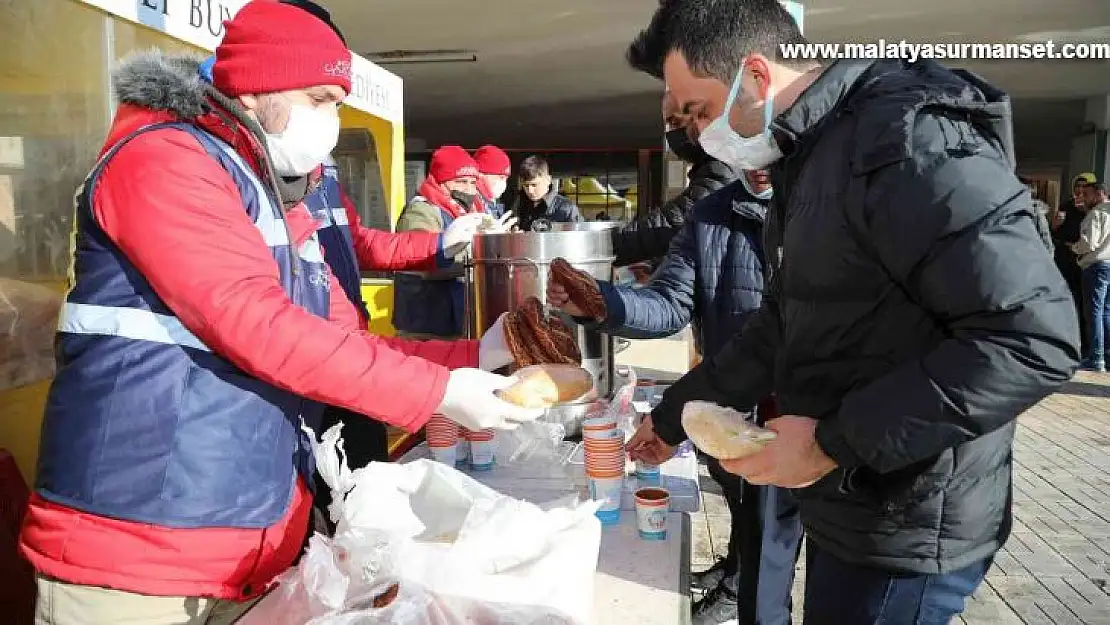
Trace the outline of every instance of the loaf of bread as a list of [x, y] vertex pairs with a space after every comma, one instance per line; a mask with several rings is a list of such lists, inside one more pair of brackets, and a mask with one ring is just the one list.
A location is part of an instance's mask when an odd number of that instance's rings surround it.
[[709, 402], [699, 401], [692, 401], [685, 404], [682, 414], [682, 425], [686, 434], [701, 451], [719, 460], [729, 460], [738, 459], [756, 453], [777, 436], [775, 432], [755, 425], [747, 420], [744, 414], [732, 409]]
[[607, 314], [605, 303], [595, 280], [586, 272], [576, 269], [568, 262], [561, 258], [556, 258], [551, 261], [549, 279], [560, 284], [565, 288], [570, 301], [580, 309], [584, 316], [600, 322], [606, 318]]
[[579, 365], [581, 361], [581, 354], [574, 336], [566, 326], [557, 318], [545, 319], [540, 300], [535, 297], [529, 297], [519, 309], [508, 314], [503, 321], [506, 343], [518, 367], [525, 367], [538, 364], [560, 364]]
[[499, 395], [504, 401], [528, 408], [548, 408], [557, 404], [569, 402], [578, 399], [591, 391], [593, 387], [593, 379], [589, 372], [578, 366], [562, 364], [544, 364], [525, 367], [512, 374], [517, 381], [512, 385], [499, 391]]

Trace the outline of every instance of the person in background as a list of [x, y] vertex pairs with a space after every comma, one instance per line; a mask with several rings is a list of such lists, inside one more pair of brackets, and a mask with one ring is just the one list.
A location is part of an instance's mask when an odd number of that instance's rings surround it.
[[[454, 221], [441, 237], [434, 238], [419, 232], [393, 233], [363, 226], [357, 209], [340, 184], [337, 165], [330, 155], [322, 166], [304, 176], [281, 176], [280, 183], [295, 198], [303, 195], [301, 202], [319, 224], [317, 232], [326, 262], [359, 316], [349, 322], [365, 330], [371, 316], [361, 294], [361, 271], [435, 270], [443, 248], [462, 249], [468, 247], [481, 221], [481, 214], [476, 214]], [[322, 421], [321, 432], [342, 421], [346, 460], [349, 466], [357, 468], [374, 461], [388, 461], [388, 443], [387, 428], [382, 422], [337, 406], [327, 406]], [[324, 23], [346, 44], [345, 37], [331, 19], [330, 12], [310, 0], [279, 0], [283, 3], [306, 11]], [[317, 476], [316, 496], [318, 509], [326, 511], [331, 499], [327, 485]], [[202, 72], [208, 82], [212, 82], [212, 70], [216, 60], [214, 56], [202, 64]]]
[[481, 341], [419, 343], [370, 335], [348, 322], [358, 316], [322, 257], [315, 221], [278, 178], [303, 176], [319, 167], [339, 140], [338, 105], [351, 90], [351, 53], [326, 24], [299, 8], [275, 2], [249, 2], [225, 25], [210, 84], [202, 79], [198, 61], [149, 51], [128, 59], [112, 76], [118, 108], [98, 162], [76, 195], [76, 231], [70, 288], [60, 314], [56, 339], [57, 366], [44, 415], [37, 481], [20, 536], [21, 552], [39, 573], [36, 623], [43, 625], [192, 622], [231, 623], [249, 609], [301, 552], [312, 505], [309, 486], [314, 472], [311, 444], [301, 426], [318, 427], [319, 404], [340, 406], [416, 432], [436, 412], [470, 428], [505, 427], [540, 416], [499, 400], [494, 393], [512, 380], [487, 372], [512, 362], [501, 333], [490, 333]]
[[606, 211], [602, 210], [596, 215], [594, 220], [598, 222], [609, 221], [609, 216]]
[[537, 221], [556, 222], [579, 222], [584, 221], [578, 208], [572, 201], [557, 192], [553, 185], [549, 166], [546, 160], [538, 156], [534, 155], [526, 158], [520, 166], [519, 175], [521, 182], [522, 196], [518, 197], [517, 208], [514, 212], [518, 218], [520, 227], [526, 231], [532, 230]]
[[[605, 316], [595, 326], [607, 334], [630, 338], [661, 338], [675, 334], [691, 323], [707, 358], [713, 358], [759, 307], [764, 287], [763, 225], [771, 187], [767, 172], [745, 172], [744, 178], [694, 202], [655, 274], [642, 287], [618, 286], [601, 280], [595, 283], [605, 303]], [[789, 623], [794, 569], [803, 536], [796, 502], [787, 489], [746, 484], [741, 478], [722, 469], [718, 460], [708, 459], [709, 474], [720, 484], [732, 519], [727, 555], [708, 570], [693, 574], [693, 587], [707, 592], [693, 607], [693, 625], [716, 625], [738, 620], [742, 623]], [[569, 301], [564, 284], [548, 281], [547, 303], [577, 318], [583, 313]], [[643, 459], [656, 464], [672, 456], [676, 448], [668, 447], [664, 455]]]
[[[669, 92], [663, 95], [662, 104], [665, 139], [671, 152], [691, 167], [687, 175], [688, 183], [683, 191], [646, 216], [612, 232], [616, 267], [653, 261], [665, 255], [672, 239], [681, 228], [695, 202], [738, 180], [738, 174], [725, 163], [709, 157], [689, 132], [688, 116], [682, 116]], [[629, 62], [635, 69], [654, 75], [654, 70], [646, 66], [637, 49], [633, 48], [628, 53]]]
[[805, 625], [946, 624], [963, 611], [967, 599], [978, 588], [1012, 527], [1012, 446], [1017, 417], [1072, 378], [1079, 360], [1075, 309], [1037, 231], [1026, 190], [1015, 175], [1007, 96], [968, 72], [948, 69], [930, 60], [841, 60], [827, 64], [782, 58], [779, 46], [808, 44], [780, 0], [663, 0], [640, 38], [682, 110], [691, 114], [706, 152], [741, 170], [769, 168], [775, 191], [765, 227], [764, 248], [770, 275], [760, 307], [731, 341], [672, 385], [628, 447], [638, 455], [682, 441], [681, 410], [692, 399], [742, 408], [773, 394], [783, 415], [765, 423], [777, 436], [752, 456], [720, 463], [749, 482], [791, 488], [799, 500], [806, 538]]
[[1050, 219], [1054, 244], [1054, 260], [1070, 291], [1078, 314], [1083, 353], [1090, 351], [1090, 321], [1087, 317], [1087, 304], [1083, 293], [1082, 280], [1082, 273], [1072, 248], [1079, 240], [1081, 224], [1085, 215], [1085, 186], [1098, 182], [1094, 173], [1080, 173], [1072, 179], [1071, 195], [1063, 199], [1055, 212]]
[[492, 145], [483, 145], [475, 151], [473, 157], [478, 167], [479, 173], [477, 184], [478, 195], [484, 203], [486, 212], [496, 217], [501, 217], [505, 212], [505, 205], [500, 201], [507, 189], [508, 180], [511, 175], [511, 162], [509, 156], [499, 147]]
[[[434, 271], [400, 273], [394, 278], [395, 294], [393, 325], [403, 337], [420, 339], [461, 337], [464, 332], [464, 289], [460, 254], [445, 260], [448, 268]], [[398, 232], [417, 231], [439, 233], [450, 227], [454, 221], [472, 213], [485, 213], [485, 206], [478, 196], [477, 187], [479, 168], [473, 158], [460, 146], [450, 145], [440, 147], [432, 154], [428, 175], [400, 215], [396, 228]]]
[[1026, 186], [1029, 193], [1034, 211], [1038, 233], [1041, 237], [1045, 245], [1050, 252], [1054, 252], [1054, 243], [1050, 220], [1051, 216], [1050, 213], [1054, 212], [1048, 204], [1039, 199], [1037, 187], [1034, 181], [1028, 178], [1023, 177], [1019, 177], [1019, 181]]
[[1084, 369], [1099, 372], [1106, 372], [1107, 341], [1110, 341], [1110, 205], [1107, 201], [1106, 186], [1100, 183], [1088, 183], [1083, 190], [1083, 199], [1085, 214], [1080, 226], [1078, 241], [1071, 248], [1078, 257], [1078, 266], [1082, 269], [1083, 290], [1086, 301], [1086, 316], [1089, 322], [1091, 342], [1082, 365]]

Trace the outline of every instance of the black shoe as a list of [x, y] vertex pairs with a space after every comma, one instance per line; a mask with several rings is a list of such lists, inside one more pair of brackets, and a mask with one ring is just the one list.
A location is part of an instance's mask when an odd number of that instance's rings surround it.
[[703, 571], [691, 573], [691, 589], [703, 592], [707, 592], [718, 586], [727, 574], [730, 573], [730, 564], [727, 558], [720, 558], [709, 568]]
[[691, 625], [721, 625], [730, 621], [735, 622], [738, 618], [738, 601], [736, 593], [723, 581], [711, 590], [700, 600], [693, 604], [692, 611]]

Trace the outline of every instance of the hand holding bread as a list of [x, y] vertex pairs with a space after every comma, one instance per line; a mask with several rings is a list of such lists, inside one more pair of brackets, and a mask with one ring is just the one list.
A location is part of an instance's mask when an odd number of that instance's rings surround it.
[[595, 279], [586, 272], [576, 269], [561, 257], [551, 261], [546, 293], [548, 304], [576, 317], [586, 317], [599, 322], [604, 320], [607, 315], [605, 303]]
[[776, 438], [775, 432], [757, 426], [745, 419], [744, 415], [738, 411], [709, 402], [701, 401], [690, 401], [685, 404], [682, 413], [682, 426], [686, 434], [701, 451], [719, 460], [734, 460], [751, 455], [759, 451], [769, 442]]

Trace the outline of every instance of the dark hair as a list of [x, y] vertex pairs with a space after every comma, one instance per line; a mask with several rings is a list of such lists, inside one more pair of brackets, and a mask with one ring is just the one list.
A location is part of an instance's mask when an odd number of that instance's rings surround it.
[[745, 57], [757, 53], [789, 66], [810, 66], [814, 61], [783, 59], [779, 52], [779, 44], [803, 44], [807, 43], [794, 19], [778, 0], [660, 0], [660, 5], [649, 24], [629, 46], [626, 57], [632, 68], [661, 78], [664, 61], [672, 51], [679, 51], [696, 74], [715, 78], [727, 84], [732, 82]]
[[1096, 193], [1107, 193], [1107, 186], [1103, 183], [1088, 183], [1087, 187]]
[[296, 7], [301, 9], [311, 14], [330, 27], [345, 45], [347, 44], [345, 37], [331, 18], [330, 12], [325, 8], [311, 0], [279, 0], [280, 3]]
[[521, 180], [525, 182], [531, 181], [541, 177], [550, 175], [550, 169], [547, 161], [538, 155], [533, 155], [528, 157], [521, 163], [518, 174]]

